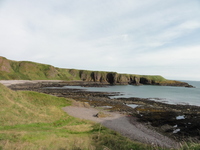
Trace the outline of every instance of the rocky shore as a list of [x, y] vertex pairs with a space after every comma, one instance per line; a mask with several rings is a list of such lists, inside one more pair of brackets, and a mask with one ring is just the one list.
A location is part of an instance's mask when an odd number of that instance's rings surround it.
[[24, 84], [11, 84], [7, 86], [14, 90], [30, 90], [49, 94], [62, 97], [72, 98], [75, 100], [89, 103], [92, 107], [101, 107], [107, 110], [112, 111], [117, 111], [121, 113], [129, 115], [131, 117], [137, 118], [138, 121], [143, 123], [146, 126], [178, 141], [200, 141], [200, 107], [196, 106], [186, 105], [175, 105], [165, 104], [157, 101], [153, 101], [148, 99], [134, 98], [122, 98], [112, 99], [108, 97], [120, 94], [121, 93], [96, 92], [90, 92], [73, 88], [69, 89], [49, 88], [44, 87], [60, 87], [68, 85], [94, 86], [106, 86], [106, 84], [101, 84], [93, 82], [81, 82], [77, 81], [71, 82], [67, 82], [59, 81], [55, 82], [51, 82], [28, 82]]

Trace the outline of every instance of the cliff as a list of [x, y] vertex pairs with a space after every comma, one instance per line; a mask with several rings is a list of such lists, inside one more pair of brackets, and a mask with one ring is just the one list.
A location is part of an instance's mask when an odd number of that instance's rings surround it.
[[49, 65], [32, 62], [26, 61], [12, 61], [0, 56], [0, 80], [62, 80], [71, 81], [75, 80], [95, 82], [105, 84], [115, 84], [113, 85], [120, 84], [120, 85], [125, 84], [140, 85], [142, 84], [149, 85], [180, 86], [190, 87], [190, 85], [184, 82], [168, 80], [164, 78], [161, 76], [147, 76], [143, 75], [127, 74], [120, 74], [116, 72], [94, 71], [83, 70], [69, 69], [65, 69], [59, 68]]

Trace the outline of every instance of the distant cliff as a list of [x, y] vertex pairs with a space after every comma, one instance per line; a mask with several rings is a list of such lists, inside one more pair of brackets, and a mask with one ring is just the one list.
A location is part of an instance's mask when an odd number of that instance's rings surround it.
[[78, 80], [96, 82], [106, 84], [111, 84], [115, 85], [118, 84], [122, 85], [122, 84], [143, 85], [141, 84], [150, 85], [156, 85], [175, 86], [179, 86], [190, 87], [190, 85], [184, 82], [169, 80], [167, 80], [161, 76], [138, 75], [130, 74], [120, 74], [116, 72], [94, 71], [83, 70], [69, 69], [65, 69], [59, 68], [49, 65], [32, 62], [26, 61], [12, 61], [0, 56], [0, 80], [54, 80], [65, 80], [69, 81]]

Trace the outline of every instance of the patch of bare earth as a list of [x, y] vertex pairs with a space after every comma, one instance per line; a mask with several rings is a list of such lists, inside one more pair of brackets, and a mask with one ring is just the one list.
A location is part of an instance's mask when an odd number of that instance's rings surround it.
[[43, 83], [53, 82], [57, 83], [55, 82], [60, 82], [63, 80], [0, 80], [0, 83], [6, 86], [14, 85], [19, 84], [34, 83]]
[[[133, 140], [153, 145], [170, 148], [175, 148], [179, 147], [179, 144], [173, 140], [157, 132], [150, 129], [149, 129], [142, 124], [137, 121], [134, 117], [121, 114], [117, 112], [110, 112], [90, 107], [84, 107], [85, 103], [81, 104], [76, 103], [74, 106], [74, 102], [72, 106], [65, 107], [62, 109], [70, 115], [81, 119], [83, 119], [90, 120], [101, 124], [106, 127], [116, 131], [122, 135], [127, 137]], [[98, 114], [103, 114], [103, 117], [98, 117]]]

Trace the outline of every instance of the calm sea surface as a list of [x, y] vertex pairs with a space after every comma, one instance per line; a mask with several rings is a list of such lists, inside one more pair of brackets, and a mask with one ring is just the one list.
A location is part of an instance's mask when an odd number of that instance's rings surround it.
[[123, 95], [111, 97], [112, 98], [117, 98], [122, 97], [127, 98], [131, 97], [148, 98], [155, 100], [158, 98], [161, 100], [157, 100], [165, 103], [176, 104], [184, 104], [195, 105], [200, 106], [200, 81], [184, 81], [196, 87], [196, 88], [175, 87], [171, 86], [160, 86], [144, 85], [140, 86], [124, 85], [120, 85], [104, 87], [92, 87], [68, 86], [62, 87], [65, 88], [71, 88], [84, 89], [90, 91], [110, 92], [119, 92]]

